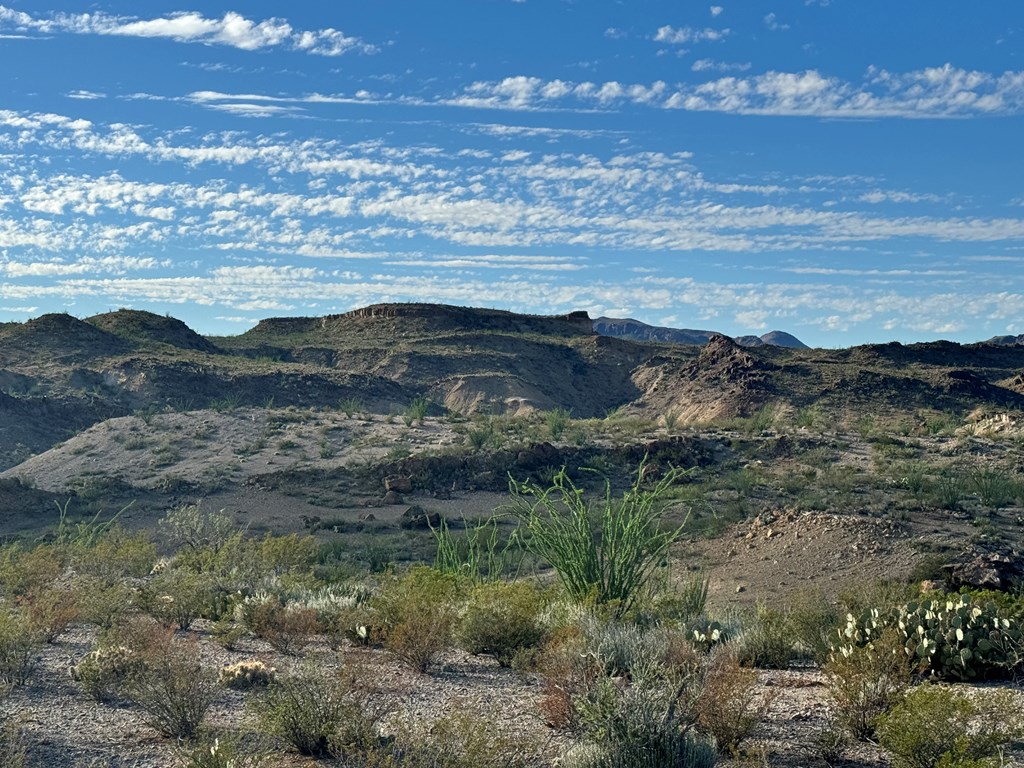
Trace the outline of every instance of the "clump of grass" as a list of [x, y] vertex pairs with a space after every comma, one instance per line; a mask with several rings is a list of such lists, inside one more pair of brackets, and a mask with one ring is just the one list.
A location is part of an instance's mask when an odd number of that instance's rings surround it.
[[429, 410], [430, 406], [430, 400], [425, 397], [421, 396], [414, 399], [407, 407], [403, 413], [403, 421], [408, 428], [418, 423], [421, 425]]

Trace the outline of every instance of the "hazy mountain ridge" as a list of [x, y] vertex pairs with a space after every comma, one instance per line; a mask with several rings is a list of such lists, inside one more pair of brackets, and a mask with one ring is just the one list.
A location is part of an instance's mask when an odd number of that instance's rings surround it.
[[[621, 319], [602, 317], [593, 320], [593, 328], [595, 332], [604, 335], [641, 341], [652, 341], [694, 345], [704, 345], [713, 337], [721, 334], [715, 331], [653, 326], [633, 319]], [[803, 349], [809, 348], [792, 334], [775, 330], [759, 336], [749, 335], [736, 337], [732, 340], [744, 347], [767, 345]]]

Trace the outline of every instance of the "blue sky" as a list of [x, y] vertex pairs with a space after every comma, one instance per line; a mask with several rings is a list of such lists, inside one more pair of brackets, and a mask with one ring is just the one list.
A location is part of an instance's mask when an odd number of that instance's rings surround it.
[[126, 306], [175, 315], [203, 333], [240, 333], [264, 316], [333, 314], [383, 300], [443, 302], [545, 314], [576, 310], [738, 335], [784, 329], [819, 347], [946, 338], [963, 342], [1024, 332], [1024, 5], [1017, 0], [970, 3], [945, 1], [799, 0], [721, 4], [539, 0], [394, 1], [315, 3], [22, 2], [5, 0], [0, 17], [0, 321], [65, 310], [80, 317]]

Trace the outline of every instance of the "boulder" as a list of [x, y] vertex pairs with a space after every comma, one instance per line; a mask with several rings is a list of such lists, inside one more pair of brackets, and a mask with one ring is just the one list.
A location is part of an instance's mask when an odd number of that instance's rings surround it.
[[417, 505], [414, 505], [407, 508], [400, 518], [399, 523], [400, 528], [407, 530], [425, 530], [438, 527], [441, 522], [441, 514], [435, 511], [428, 511]]

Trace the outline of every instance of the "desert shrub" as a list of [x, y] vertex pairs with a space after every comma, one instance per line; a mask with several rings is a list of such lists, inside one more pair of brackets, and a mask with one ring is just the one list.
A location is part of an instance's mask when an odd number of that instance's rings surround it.
[[76, 546], [72, 548], [72, 562], [77, 572], [111, 583], [126, 578], [141, 578], [147, 576], [152, 570], [158, 558], [155, 544], [143, 533], [131, 533], [115, 525], [99, 535], [90, 546]]
[[215, 512], [203, 511], [200, 505], [190, 505], [186, 504], [168, 512], [159, 522], [160, 528], [174, 549], [186, 548], [193, 551], [205, 549], [218, 553], [238, 529], [233, 519], [222, 510]]
[[268, 600], [256, 605], [248, 621], [248, 625], [256, 636], [267, 641], [275, 650], [287, 655], [296, 655], [308, 647], [319, 630], [316, 610], [282, 603], [278, 600]]
[[856, 739], [868, 739], [873, 736], [879, 718], [891, 708], [911, 683], [911, 666], [900, 638], [891, 630], [882, 634], [869, 645], [847, 647], [834, 653], [824, 669], [830, 702], [835, 717]]
[[1020, 484], [1010, 471], [1003, 468], [987, 467], [983, 468], [979, 467], [971, 470], [967, 476], [967, 487], [977, 494], [983, 504], [990, 507], [1005, 507], [1020, 496], [1022, 492]]
[[238, 662], [222, 667], [218, 676], [218, 682], [226, 687], [238, 690], [244, 690], [268, 686], [274, 679], [276, 675], [276, 669], [268, 666], [260, 660], [247, 660]]
[[538, 656], [536, 667], [540, 673], [544, 692], [539, 705], [543, 720], [551, 727], [568, 730], [577, 730], [579, 723], [574, 701], [592, 686], [603, 670], [594, 655], [587, 652], [586, 638], [577, 626], [569, 625], [550, 632]]
[[819, 592], [806, 591], [795, 594], [788, 605], [787, 615], [789, 628], [792, 634], [793, 649], [796, 656], [812, 660], [820, 666], [827, 661], [840, 619], [839, 610]]
[[96, 625], [103, 629], [109, 629], [123, 620], [133, 608], [136, 601], [135, 591], [123, 581], [110, 582], [93, 576], [81, 576], [75, 580], [74, 588], [78, 596], [79, 617], [83, 620]]
[[378, 723], [389, 711], [366, 683], [366, 672], [357, 667], [348, 667], [332, 674], [321, 664], [308, 662], [276, 677], [263, 696], [253, 702], [259, 722], [268, 733], [282, 740], [302, 754], [313, 756], [361, 754], [375, 746], [378, 740]]
[[726, 646], [720, 646], [711, 653], [704, 671], [702, 689], [696, 702], [697, 724], [701, 730], [712, 737], [719, 752], [723, 754], [737, 755], [741, 743], [749, 737], [760, 722], [764, 720], [772, 703], [772, 697], [761, 695], [756, 691], [758, 678], [756, 670], [742, 666], [736, 649]]
[[1002, 765], [995, 757], [1000, 747], [1020, 737], [1024, 729], [1021, 723], [1021, 708], [1009, 691], [987, 691], [976, 699], [950, 688], [926, 684], [914, 688], [886, 714], [879, 719], [877, 730], [880, 744], [894, 755], [896, 768], [979, 768]]
[[23, 736], [16, 723], [8, 719], [0, 713], [0, 764], [6, 768], [24, 768], [28, 765], [27, 758], [27, 747]]
[[651, 606], [653, 613], [657, 620], [685, 624], [698, 617], [704, 612], [707, 600], [710, 581], [705, 573], [697, 573], [684, 580], [673, 590], [666, 590], [655, 596]]
[[372, 640], [370, 629], [374, 622], [374, 614], [369, 604], [371, 590], [363, 584], [333, 584], [313, 590], [301, 592], [294, 595], [294, 603], [315, 611], [318, 624], [320, 629], [331, 648], [336, 651], [347, 641], [359, 645], [367, 645]]
[[0, 548], [0, 596], [14, 597], [49, 587], [60, 575], [64, 569], [64, 559], [58, 548], [43, 544], [27, 550], [15, 543]]
[[794, 656], [793, 642], [794, 636], [788, 614], [783, 611], [769, 608], [762, 603], [743, 623], [743, 628], [735, 640], [737, 657], [744, 666], [763, 668], [786, 669]]
[[576, 701], [580, 725], [580, 745], [566, 756], [565, 764], [579, 768], [616, 768], [623, 766], [650, 768], [657, 766], [711, 766], [715, 764], [715, 749], [693, 732], [695, 679], [689, 678], [671, 680], [657, 677], [630, 680], [602, 676]]
[[556, 408], [545, 412], [544, 419], [551, 439], [556, 441], [560, 440], [571, 420], [571, 414], [568, 409], [560, 408]]
[[508, 734], [495, 717], [485, 713], [464, 711], [446, 715], [437, 720], [428, 728], [404, 727], [400, 729], [393, 743], [374, 750], [362, 759], [366, 768], [528, 768], [539, 765], [537, 745], [517, 734]]
[[19, 606], [26, 618], [34, 634], [42, 641], [48, 643], [54, 642], [80, 614], [77, 590], [52, 586], [45, 586], [31, 590], [18, 601]]
[[641, 464], [635, 484], [618, 499], [613, 498], [610, 483], [606, 483], [604, 496], [593, 504], [571, 480], [564, 469], [555, 475], [549, 488], [542, 488], [534, 484], [512, 482], [513, 508], [527, 534], [525, 544], [531, 552], [551, 564], [570, 597], [579, 602], [593, 601], [605, 605], [613, 605], [620, 614], [628, 612], [647, 586], [655, 570], [663, 564], [669, 548], [681, 533], [681, 527], [663, 530], [667, 493], [685, 471], [671, 468], [650, 488], [643, 487], [648, 464]]
[[71, 670], [72, 679], [76, 682], [84, 693], [100, 703], [115, 700], [119, 696], [122, 686], [128, 678], [140, 668], [143, 662], [139, 655], [125, 645], [107, 645], [96, 648], [85, 655]]
[[909, 603], [889, 610], [869, 609], [858, 616], [850, 614], [841, 635], [843, 649], [869, 643], [886, 631], [891, 632], [902, 642], [904, 652], [918, 665], [936, 678], [969, 679], [1003, 677], [1013, 673], [1023, 661], [1024, 631], [1019, 622], [1001, 615], [998, 605], [993, 602], [975, 603], [970, 594], [954, 594], [941, 598]]
[[425, 672], [451, 644], [457, 620], [456, 601], [460, 593], [460, 582], [453, 576], [425, 567], [414, 567], [401, 577], [393, 576], [384, 582], [373, 602], [381, 621], [385, 647], [413, 669]]
[[216, 694], [216, 675], [200, 662], [195, 640], [172, 639], [170, 634], [153, 633], [145, 647], [139, 651], [141, 665], [124, 681], [123, 690], [127, 698], [142, 709], [144, 720], [161, 734], [175, 738], [189, 738], [197, 732]]
[[24, 685], [35, 668], [37, 663], [36, 656], [40, 642], [29, 621], [22, 613], [8, 606], [0, 604], [0, 687]]
[[175, 569], [167, 569], [162, 571], [150, 581], [140, 595], [141, 607], [151, 616], [167, 626], [175, 626], [186, 631], [195, 619], [213, 614], [216, 591], [216, 584], [208, 574], [201, 574], [190, 571]]
[[515, 656], [524, 650], [537, 647], [544, 635], [540, 620], [544, 597], [535, 585], [524, 581], [507, 583], [500, 582], [478, 585], [470, 591], [457, 633], [458, 643], [471, 654], [491, 653], [502, 666], [510, 666]]

